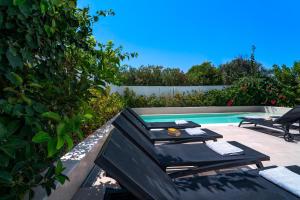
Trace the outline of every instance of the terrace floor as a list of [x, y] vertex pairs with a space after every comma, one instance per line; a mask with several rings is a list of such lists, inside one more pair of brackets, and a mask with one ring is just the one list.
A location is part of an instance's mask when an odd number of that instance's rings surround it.
[[[283, 166], [294, 165], [300, 165], [300, 136], [295, 138], [295, 142], [286, 142], [281, 136], [283, 135], [278, 132], [260, 127], [255, 127], [252, 125], [246, 125], [241, 128], [235, 125], [225, 126], [220, 126], [208, 125], [203, 127], [211, 129], [211, 130], [223, 135], [223, 140], [230, 141], [237, 141], [248, 146], [269, 156], [270, 156], [271, 160], [269, 161], [263, 162], [264, 166], [277, 165]], [[106, 186], [118, 187], [117, 183], [113, 179], [105, 177], [103, 172], [99, 168], [95, 167], [85, 183], [74, 196], [72, 200], [95, 199], [101, 200], [103, 193], [103, 187]], [[219, 172], [210, 172], [203, 174], [198, 175], [204, 175], [217, 173]], [[250, 168], [255, 168], [255, 166], [247, 166]]]

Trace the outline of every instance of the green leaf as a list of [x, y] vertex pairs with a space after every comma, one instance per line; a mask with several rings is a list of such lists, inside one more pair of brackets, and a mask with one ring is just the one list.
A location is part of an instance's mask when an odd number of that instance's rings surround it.
[[47, 171], [45, 175], [45, 178], [51, 178], [55, 173], [55, 166], [52, 164], [51, 164]]
[[53, 112], [46, 112], [41, 115], [45, 118], [47, 118], [58, 122], [62, 120], [61, 119], [59, 115], [57, 113]]
[[56, 146], [56, 140], [52, 138], [50, 138], [48, 142], [48, 148], [47, 146], [48, 152], [48, 157], [51, 157], [57, 153]]
[[29, 86], [32, 87], [37, 88], [41, 88], [43, 87], [39, 84], [35, 83], [30, 83]]
[[38, 143], [47, 142], [51, 139], [50, 135], [46, 132], [42, 131], [39, 131], [32, 139], [33, 142]]
[[6, 171], [0, 170], [0, 183], [9, 184], [11, 184], [13, 182], [13, 178], [10, 173]]
[[52, 21], [51, 25], [52, 23], [52, 28], [55, 28], [56, 27], [56, 23], [54, 18], [53, 17]]
[[18, 56], [20, 55], [15, 55], [15, 57], [9, 49], [8, 49], [6, 53], [6, 56], [9, 62], [9, 63], [14, 69], [18, 67], [22, 67], [23, 65], [22, 59]]
[[93, 118], [93, 115], [88, 113], [83, 116], [84, 118], [89, 120]]
[[55, 174], [58, 175], [61, 173], [63, 173], [61, 172], [65, 169], [62, 164], [61, 160], [58, 160], [56, 166], [55, 170]]
[[45, 14], [47, 10], [48, 6], [46, 1], [44, 0], [42, 0], [40, 3], [40, 9], [43, 15], [44, 14]]
[[56, 179], [62, 184], [66, 183], [65, 182], [65, 180], [68, 180], [66, 176], [64, 175], [56, 175]]
[[22, 100], [28, 104], [29, 106], [32, 105], [32, 100], [24, 95], [25, 94], [21, 94], [21, 96], [20, 96]]
[[49, 37], [50, 35], [51, 37], [52, 32], [51, 27], [47, 25], [44, 25], [44, 29]]
[[22, 5], [25, 1], [26, 0], [13, 0], [13, 5], [18, 6]]
[[10, 82], [14, 84], [16, 86], [21, 86], [23, 84], [23, 80], [19, 75], [14, 72], [10, 72], [6, 77], [10, 80]]
[[19, 92], [13, 88], [11, 87], [7, 87], [3, 89], [3, 91], [8, 92], [9, 92], [19, 95]]
[[56, 129], [57, 131], [57, 135], [63, 135], [65, 132], [65, 124], [66, 123], [62, 122], [60, 123], [59, 123]]
[[33, 104], [33, 108], [36, 112], [40, 113], [44, 113], [46, 110], [46, 108], [43, 104], [39, 103], [35, 103]]
[[58, 150], [62, 148], [64, 144], [65, 141], [63, 136], [59, 135], [57, 137], [57, 142], [56, 149]]
[[67, 134], [63, 136], [65, 137], [64, 138], [67, 143], [68, 149], [69, 150], [71, 150], [73, 148], [74, 144], [73, 143], [73, 139]]

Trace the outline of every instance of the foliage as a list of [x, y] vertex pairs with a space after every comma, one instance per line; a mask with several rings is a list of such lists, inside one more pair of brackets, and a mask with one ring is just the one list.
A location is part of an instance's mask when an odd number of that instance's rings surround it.
[[261, 75], [263, 71], [262, 68], [261, 64], [260, 64], [255, 61], [241, 57], [239, 57], [231, 61], [221, 65], [220, 68], [222, 76], [223, 83], [227, 85], [229, 85], [243, 77], [252, 76], [256, 76]]
[[96, 16], [90, 16], [88, 8], [80, 9], [76, 7], [76, 0], [52, 0], [21, 0], [17, 1], [5, 0], [0, 2], [0, 161], [0, 196], [4, 199], [22, 199], [28, 191], [31, 198], [33, 194], [32, 188], [40, 185], [46, 189], [48, 194], [55, 188], [55, 180], [63, 184], [67, 177], [62, 174], [63, 167], [59, 161], [52, 164], [67, 149], [72, 148], [74, 141], [82, 137], [81, 124], [87, 120], [85, 115], [78, 114], [83, 101], [88, 101], [91, 97], [90, 88], [101, 88], [105, 81], [112, 82], [116, 81], [115, 73], [118, 69], [122, 60], [136, 55], [123, 53], [121, 48], [115, 48], [111, 42], [105, 45], [97, 43], [92, 35], [92, 24], [102, 16], [113, 14], [111, 10], [98, 12]]
[[150, 96], [137, 95], [132, 91], [127, 88], [124, 92], [124, 97], [123, 95], [126, 105], [126, 106], [135, 107], [163, 107], [167, 106], [168, 107], [201, 106], [206, 106], [215, 105], [213, 104], [217, 102], [217, 103], [226, 102], [223, 98], [223, 91], [217, 90], [208, 92], [208, 93], [195, 92], [180, 94], [181, 93], [176, 94], [173, 96], [155, 96], [154, 94]]
[[120, 76], [122, 77], [122, 84], [129, 85], [144, 85], [153, 86], [158, 85], [162, 86], [175, 85], [180, 85], [185, 83], [186, 82], [186, 78], [184, 74], [180, 69], [176, 68], [164, 68], [161, 66], [154, 66], [151, 65], [147, 66], [142, 66], [138, 68], [134, 68], [130, 67], [126, 69], [123, 69]]
[[291, 106], [295, 105], [295, 100], [294, 102], [295, 97], [293, 92], [290, 87], [284, 85], [277, 81], [273, 79], [268, 77], [258, 78], [248, 77], [244, 77], [238, 81], [233, 84], [228, 90], [228, 95], [230, 98], [229, 100], [231, 105], [237, 105], [241, 106], [252, 105], [257, 105], [280, 106]]
[[290, 87], [291, 89], [291, 91], [293, 91], [296, 97], [296, 103], [300, 104], [300, 62], [295, 62], [293, 66], [290, 68], [284, 65], [283, 65], [280, 67], [276, 65], [273, 66], [274, 71], [274, 75], [277, 81], [278, 81], [284, 85], [286, 87]]
[[123, 109], [125, 104], [122, 97], [117, 93], [112, 93], [111, 95], [110, 89], [109, 87], [104, 90], [106, 91], [101, 91], [94, 89], [90, 89], [90, 93], [91, 92], [93, 96], [90, 98], [88, 102], [83, 104], [82, 107], [82, 113], [90, 113], [91, 115], [91, 119], [86, 121], [83, 125], [86, 134], [87, 133], [91, 133], [105, 123]]
[[127, 106], [134, 107], [146, 107], [183, 106], [241, 106], [260, 105], [283, 106], [291, 106], [295, 105], [295, 95], [290, 88], [271, 78], [266, 77], [262, 78], [249, 77], [245, 77], [234, 83], [231, 87], [221, 90], [212, 90], [205, 93], [199, 92], [195, 92], [180, 94], [176, 94], [173, 96], [157, 96], [153, 95], [149, 96], [139, 96], [129, 89], [125, 90], [124, 97]]
[[167, 86], [172, 86], [183, 85], [187, 84], [187, 79], [184, 73], [178, 68], [165, 68], [162, 72], [162, 85]]
[[200, 65], [196, 65], [191, 67], [186, 74], [187, 79], [190, 85], [221, 85], [222, 83], [221, 74], [219, 69], [214, 67], [211, 63], [212, 62], [205, 62]]
[[201, 64], [192, 66], [186, 73], [177, 68], [165, 68], [161, 66], [154, 66], [150, 65], [146, 66], [142, 66], [138, 68], [134, 68], [130, 67], [124, 70], [119, 74], [122, 79], [121, 84], [130, 86], [131, 85], [154, 86], [178, 86], [201, 85], [229, 85], [243, 77], [263, 77], [271, 75], [272, 71], [264, 68], [260, 63], [255, 60], [255, 52], [256, 48], [253, 44], [250, 57], [238, 57], [224, 64], [222, 64], [216, 67], [210, 62], [204, 62]]

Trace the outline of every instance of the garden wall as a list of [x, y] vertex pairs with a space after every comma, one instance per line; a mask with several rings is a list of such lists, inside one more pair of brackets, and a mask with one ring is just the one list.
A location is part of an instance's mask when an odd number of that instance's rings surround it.
[[198, 113], [217, 113], [236, 112], [263, 112], [268, 114], [277, 115], [281, 115], [285, 113], [291, 109], [292, 108], [284, 107], [262, 106], [209, 106], [207, 107], [162, 107], [140, 108], [134, 108], [134, 110], [138, 113], [143, 115], [156, 114], [177, 114]]
[[154, 94], [157, 96], [161, 96], [165, 95], [172, 96], [179, 93], [186, 93], [195, 91], [200, 92], [206, 92], [212, 90], [221, 90], [229, 86], [224, 85], [208, 86], [119, 86], [111, 85], [111, 91], [112, 93], [117, 92], [122, 95], [123, 95], [126, 88], [130, 89], [130, 90], [135, 92], [136, 96], [137, 95], [149, 96]]

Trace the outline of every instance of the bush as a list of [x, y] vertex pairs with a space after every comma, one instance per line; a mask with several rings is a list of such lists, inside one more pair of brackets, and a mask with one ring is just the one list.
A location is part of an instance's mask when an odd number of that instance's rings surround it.
[[83, 125], [86, 134], [87, 133], [91, 133], [98, 128], [104, 124], [124, 108], [125, 104], [122, 97], [117, 93], [114, 93], [110, 94], [110, 88], [105, 88], [107, 89], [103, 92], [95, 89], [91, 89], [90, 92], [92, 93], [93, 97], [90, 98], [90, 100], [82, 105], [82, 113], [88, 113], [92, 114], [90, 120], [87, 120]]
[[29, 196], [33, 197], [32, 187], [42, 186], [50, 195], [51, 189], [55, 189], [55, 180], [63, 184], [67, 177], [62, 174], [64, 168], [59, 161], [53, 164], [66, 150], [72, 148], [74, 141], [82, 139], [81, 125], [90, 115], [79, 114], [81, 104], [91, 98], [90, 89], [104, 85], [104, 81], [111, 82], [115, 81], [115, 73], [118, 69], [122, 60], [131, 55], [122, 53], [120, 48], [115, 49], [110, 41], [107, 45], [99, 44], [93, 39], [91, 26], [100, 16], [114, 14], [110, 11], [106, 12], [98, 12], [97, 16], [90, 16], [88, 9], [77, 9], [75, 0], [63, 0], [57, 1], [39, 0], [35, 1], [31, 0], [11, 1], [0, 1], [0, 161], [0, 199], [23, 199], [25, 194], [29, 192]]
[[231, 87], [221, 90], [212, 90], [205, 93], [201, 92], [195, 92], [179, 94], [175, 94], [174, 96], [160, 96], [158, 97], [154, 95], [148, 96], [138, 96], [127, 88], [124, 94], [124, 98], [127, 106], [134, 107], [161, 107], [168, 106], [173, 107], [177, 106], [181, 107], [188, 106], [251, 106], [255, 105], [286, 106], [291, 106], [295, 105], [295, 95], [293, 90], [291, 87], [284, 85], [277, 81], [271, 78], [265, 77], [260, 78], [256, 77], [245, 77], [234, 83]]
[[257, 105], [278, 106], [291, 106], [295, 105], [295, 95], [293, 91], [290, 87], [284, 85], [277, 81], [272, 78], [266, 77], [259, 78], [249, 77], [244, 77], [238, 81], [233, 84], [228, 90], [228, 95], [230, 99], [231, 105], [238, 105], [242, 106], [251, 105]]

